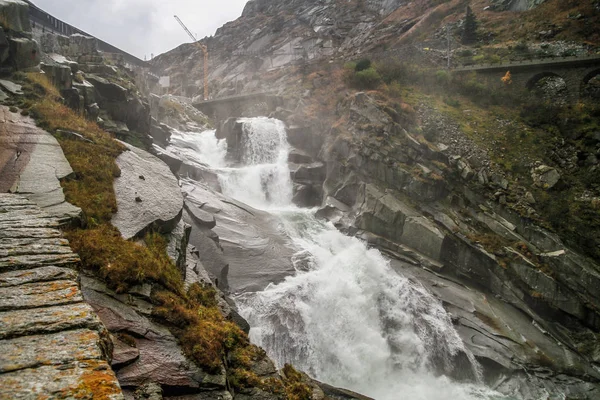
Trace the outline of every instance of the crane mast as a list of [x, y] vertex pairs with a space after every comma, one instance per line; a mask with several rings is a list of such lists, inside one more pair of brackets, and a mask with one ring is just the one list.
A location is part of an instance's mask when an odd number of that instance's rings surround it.
[[208, 100], [208, 50], [207, 46], [203, 44], [199, 41], [196, 38], [191, 32], [176, 14], [174, 17], [185, 31], [190, 37], [197, 46], [203, 51], [204, 59], [204, 74], [203, 78], [204, 88], [204, 100]]

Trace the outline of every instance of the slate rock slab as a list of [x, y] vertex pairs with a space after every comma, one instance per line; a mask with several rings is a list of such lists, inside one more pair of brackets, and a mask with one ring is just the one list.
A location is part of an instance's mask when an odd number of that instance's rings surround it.
[[0, 192], [8, 192], [19, 193], [38, 205], [52, 216], [56, 217], [63, 222], [76, 218], [81, 214], [81, 210], [66, 201], [59, 180], [70, 175], [73, 171], [64, 155], [58, 142], [51, 134], [37, 127], [31, 118], [10, 112], [8, 107], [0, 106]]
[[107, 331], [90, 305], [84, 302], [78, 282], [79, 257], [71, 251], [67, 240], [61, 237], [57, 220], [24, 197], [0, 192], [0, 399], [43, 399], [66, 398], [123, 399], [119, 383], [108, 363], [112, 346]]
[[157, 228], [164, 233], [169, 233], [175, 228], [181, 217], [183, 206], [183, 197], [177, 180], [167, 165], [161, 160], [147, 152], [124, 143], [128, 150], [121, 154], [116, 161], [121, 171], [121, 176], [114, 180], [114, 187], [117, 200], [118, 211], [113, 217], [112, 224], [117, 227], [126, 240], [142, 234], [151, 227]]

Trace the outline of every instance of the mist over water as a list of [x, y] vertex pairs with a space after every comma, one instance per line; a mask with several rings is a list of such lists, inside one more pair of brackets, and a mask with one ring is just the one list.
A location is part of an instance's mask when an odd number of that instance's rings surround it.
[[[297, 251], [292, 260], [297, 272], [277, 285], [272, 284], [260, 292], [238, 294], [235, 298], [241, 313], [251, 325], [250, 335], [253, 342], [261, 346], [280, 367], [289, 362], [319, 380], [382, 400], [445, 400], [498, 399], [503, 398], [481, 385], [456, 383], [443, 374], [451, 374], [460, 368], [476, 382], [480, 376], [479, 366], [462, 342], [440, 302], [421, 286], [394, 272], [385, 257], [358, 239], [341, 234], [331, 224], [315, 219], [312, 210], [296, 208], [292, 203], [292, 185], [287, 160], [289, 149], [283, 123], [272, 118], [242, 119], [244, 132], [242, 162], [237, 166], [227, 165], [224, 142], [216, 139], [213, 131], [176, 137], [171, 150], [182, 149], [198, 163], [206, 164], [218, 173], [224, 194], [279, 217], [282, 234], [286, 234]], [[462, 359], [460, 366], [455, 365], [458, 357]]]

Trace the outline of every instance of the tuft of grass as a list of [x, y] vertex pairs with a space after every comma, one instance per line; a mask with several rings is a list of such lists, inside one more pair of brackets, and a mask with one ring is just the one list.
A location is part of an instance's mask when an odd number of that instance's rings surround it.
[[35, 87], [37, 86], [42, 89], [43, 93], [44, 93], [53, 98], [57, 99], [61, 97], [59, 90], [55, 87], [46, 74], [40, 73], [31, 72], [25, 74], [24, 78]]
[[108, 286], [119, 293], [125, 293], [132, 286], [148, 281], [159, 283], [173, 292], [178, 294], [183, 293], [183, 284], [177, 269], [166, 253], [167, 241], [157, 233], [150, 233], [145, 236], [142, 244], [124, 240], [117, 229], [106, 223], [91, 229], [78, 229], [67, 232], [67, 237], [70, 241], [72, 247], [80, 256], [84, 267], [94, 271], [105, 280]]
[[305, 381], [302, 374], [296, 370], [293, 366], [289, 364], [285, 364], [283, 371], [285, 376], [284, 383], [286, 393], [289, 400], [310, 400], [312, 397], [312, 391], [308, 384]]
[[78, 206], [83, 210], [85, 223], [93, 228], [103, 223], [108, 223], [117, 206], [113, 188], [113, 180], [120, 175], [120, 171], [115, 161], [125, 147], [113, 139], [112, 135], [104, 131], [94, 122], [88, 120], [60, 102], [60, 94], [44, 74], [34, 73], [28, 73], [25, 77], [28, 83], [24, 87], [30, 106], [30, 113], [36, 120], [39, 126], [53, 133], [58, 129], [77, 132], [90, 141], [83, 141], [77, 138], [59, 135], [57, 138], [67, 159], [74, 171], [74, 176], [62, 182], [67, 201]]

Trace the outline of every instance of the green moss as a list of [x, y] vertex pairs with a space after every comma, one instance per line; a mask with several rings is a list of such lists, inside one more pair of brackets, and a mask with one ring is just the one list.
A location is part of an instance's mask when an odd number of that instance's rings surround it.
[[159, 283], [175, 293], [182, 293], [182, 282], [176, 267], [166, 254], [166, 240], [158, 234], [150, 233], [145, 236], [143, 245], [123, 239], [117, 229], [108, 224], [101, 224], [100, 226], [90, 229], [78, 229], [67, 232], [67, 237], [70, 241], [72, 248], [81, 256], [83, 267], [94, 271], [105, 280], [109, 287], [120, 293], [127, 292], [132, 286], [149, 281]]
[[312, 390], [306, 382], [302, 374], [296, 370], [295, 370], [293, 366], [289, 364], [285, 364], [283, 371], [285, 376], [284, 383], [286, 393], [289, 400], [310, 400], [312, 396]]

